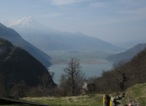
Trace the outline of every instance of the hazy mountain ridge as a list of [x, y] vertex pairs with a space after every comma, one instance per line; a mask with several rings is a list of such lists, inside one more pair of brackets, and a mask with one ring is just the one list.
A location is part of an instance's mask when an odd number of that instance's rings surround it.
[[10, 28], [8, 28], [5, 26], [1, 24], [0, 25], [0, 38], [3, 38], [8, 40], [12, 42], [13, 44], [22, 48], [29, 52], [29, 53], [37, 59], [44, 65], [47, 67], [51, 65], [50, 60], [51, 58], [47, 55], [32, 45], [23, 39], [17, 32]]
[[[25, 22], [27, 25], [24, 25], [24, 24], [23, 20], [18, 23], [14, 25], [9, 26], [13, 28], [22, 35], [22, 37], [40, 49], [46, 51], [60, 51], [58, 50], [65, 51], [74, 50], [95, 51], [118, 51], [122, 49], [119, 47], [117, 47], [109, 43], [99, 39], [95, 37], [93, 37], [87, 36], [81, 33], [75, 33], [63, 32], [52, 29], [39, 24], [35, 21], [31, 22], [30, 25], [28, 25], [29, 22], [30, 22], [29, 20], [34, 20], [31, 18], [28, 19], [26, 18]], [[28, 22], [28, 24], [26, 21], [26, 19]], [[22, 26], [23, 24], [23, 28]]]
[[115, 54], [107, 57], [108, 60], [113, 62], [116, 63], [124, 63], [129, 61], [135, 56], [139, 53], [146, 48], [146, 43], [141, 44], [143, 43], [136, 45], [133, 47], [121, 53]]

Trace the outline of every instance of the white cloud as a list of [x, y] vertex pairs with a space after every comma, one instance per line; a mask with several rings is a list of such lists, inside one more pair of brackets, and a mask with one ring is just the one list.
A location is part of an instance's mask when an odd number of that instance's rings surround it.
[[66, 5], [74, 3], [81, 2], [83, 0], [52, 0], [52, 2], [54, 5], [63, 6], [61, 5]]

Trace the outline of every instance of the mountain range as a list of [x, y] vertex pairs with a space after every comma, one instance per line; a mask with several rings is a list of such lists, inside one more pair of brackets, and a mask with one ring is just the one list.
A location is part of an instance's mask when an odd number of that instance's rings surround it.
[[135, 56], [139, 53], [146, 48], [146, 43], [143, 43], [136, 45], [133, 47], [123, 52], [117, 54], [111, 55], [107, 57], [107, 60], [114, 62], [115, 64], [128, 62], [129, 61]]
[[81, 51], [118, 51], [122, 49], [109, 43], [95, 37], [87, 36], [82, 33], [78, 32], [74, 33], [66, 32], [59, 31], [52, 28], [47, 27], [41, 24], [40, 24], [32, 18], [30, 17], [26, 17], [19, 20], [12, 21], [8, 23], [7, 22], [7, 26], [12, 28], [14, 29], [26, 40], [40, 49], [44, 51]]
[[29, 43], [25, 40], [14, 30], [5, 26], [2, 24], [0, 24], [0, 38], [3, 38], [8, 40], [14, 44], [14, 45], [22, 48], [29, 52], [29, 53], [42, 63], [44, 66], [49, 67], [51, 64], [50, 60], [51, 60], [50, 56], [49, 56], [37, 48], [31, 44]]

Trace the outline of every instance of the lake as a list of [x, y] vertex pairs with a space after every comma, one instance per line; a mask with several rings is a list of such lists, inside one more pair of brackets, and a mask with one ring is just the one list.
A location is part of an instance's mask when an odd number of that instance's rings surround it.
[[[112, 69], [112, 63], [107, 61], [103, 62], [105, 63], [92, 64], [82, 63], [80, 64], [81, 68], [81, 70], [84, 74], [85, 72], [85, 76], [88, 78], [93, 77], [97, 76], [95, 77], [101, 76], [102, 72], [105, 71]], [[49, 72], [54, 72], [55, 74], [53, 79], [55, 83], [59, 83], [59, 81], [62, 73], [63, 75], [64, 71], [64, 68], [67, 67], [67, 64], [55, 64], [49, 67]]]

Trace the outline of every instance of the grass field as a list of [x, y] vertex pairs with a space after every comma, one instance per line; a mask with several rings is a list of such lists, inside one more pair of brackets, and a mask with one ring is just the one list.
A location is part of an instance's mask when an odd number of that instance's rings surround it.
[[102, 106], [102, 95], [89, 95], [87, 96], [81, 96], [65, 97], [38, 97], [32, 98], [26, 97], [28, 98], [23, 98], [23, 100], [31, 101], [40, 103], [49, 105], [50, 106]]

